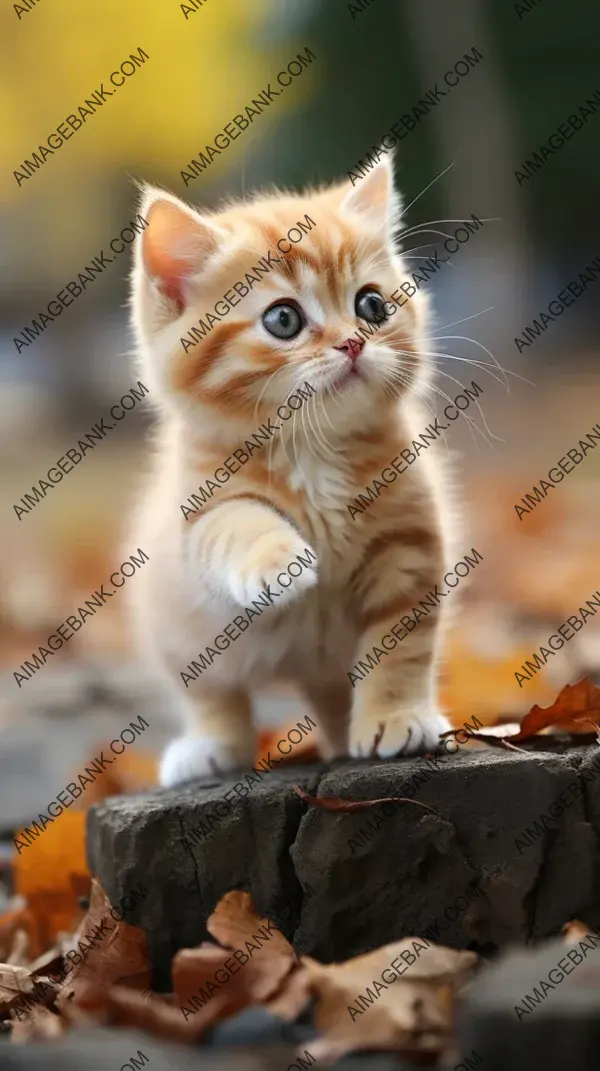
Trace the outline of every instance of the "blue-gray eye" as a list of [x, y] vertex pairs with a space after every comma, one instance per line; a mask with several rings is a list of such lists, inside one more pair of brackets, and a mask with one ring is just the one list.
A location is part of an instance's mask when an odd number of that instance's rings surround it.
[[359, 317], [371, 323], [380, 323], [387, 319], [387, 315], [384, 308], [384, 300], [380, 294], [374, 289], [367, 289], [359, 292], [356, 297], [355, 302], [355, 314]]
[[301, 314], [296, 307], [285, 303], [279, 303], [268, 309], [262, 316], [262, 324], [270, 334], [280, 339], [291, 339], [298, 335], [304, 325]]

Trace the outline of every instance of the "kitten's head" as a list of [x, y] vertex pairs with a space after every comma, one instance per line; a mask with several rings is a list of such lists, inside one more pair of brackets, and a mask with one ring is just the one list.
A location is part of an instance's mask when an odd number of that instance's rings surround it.
[[411, 391], [426, 372], [422, 348], [426, 311], [425, 296], [417, 291], [409, 299], [399, 288], [406, 278], [401, 256], [395, 251], [393, 238], [400, 216], [400, 203], [393, 187], [392, 167], [385, 161], [354, 186], [348, 183], [300, 195], [275, 193], [207, 215], [156, 189], [146, 191], [141, 212], [149, 224], [139, 238], [133, 280], [134, 321], [146, 373], [157, 395], [173, 409], [201, 417], [204, 427], [217, 426], [224, 418], [265, 420], [297, 387], [312, 383], [330, 420], [342, 428], [368, 427], [381, 418], [382, 408]]

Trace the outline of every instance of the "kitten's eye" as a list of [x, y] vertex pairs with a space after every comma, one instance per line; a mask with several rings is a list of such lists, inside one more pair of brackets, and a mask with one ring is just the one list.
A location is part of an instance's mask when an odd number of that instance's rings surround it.
[[262, 324], [268, 332], [277, 338], [286, 339], [293, 338], [299, 334], [304, 324], [301, 314], [295, 306], [283, 303], [279, 303], [268, 309], [262, 316]]
[[356, 297], [355, 302], [355, 312], [357, 316], [371, 323], [380, 323], [387, 319], [387, 315], [384, 308], [384, 300], [380, 294], [374, 289], [368, 289], [359, 292]]

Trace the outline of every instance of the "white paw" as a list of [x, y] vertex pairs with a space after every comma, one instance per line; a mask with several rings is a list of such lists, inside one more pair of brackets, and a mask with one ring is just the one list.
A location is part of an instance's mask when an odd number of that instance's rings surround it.
[[400, 755], [409, 755], [419, 751], [431, 751], [440, 747], [440, 735], [451, 728], [449, 720], [434, 707], [409, 706], [404, 710], [395, 710], [392, 716], [383, 715], [379, 718], [370, 716], [367, 723], [362, 717], [355, 725], [351, 723], [349, 752], [352, 757], [368, 757], [372, 750], [376, 734], [380, 725], [384, 726], [383, 734], [377, 748], [377, 757], [388, 758]]
[[[275, 608], [280, 607], [298, 598], [307, 590], [317, 585], [318, 577], [316, 555], [301, 539], [287, 536], [274, 543], [264, 555], [249, 556], [248, 568], [230, 573], [227, 583], [232, 597], [240, 606], [252, 608], [252, 602], [256, 600], [262, 605], [266, 602]], [[309, 564], [303, 564], [297, 560], [299, 555], [306, 561], [313, 559]], [[291, 566], [295, 575], [291, 575], [287, 570]], [[261, 601], [261, 595], [267, 596]]]
[[165, 788], [196, 778], [228, 772], [239, 767], [239, 763], [229, 747], [213, 737], [183, 736], [171, 742], [166, 749], [161, 760], [159, 772], [159, 784]]

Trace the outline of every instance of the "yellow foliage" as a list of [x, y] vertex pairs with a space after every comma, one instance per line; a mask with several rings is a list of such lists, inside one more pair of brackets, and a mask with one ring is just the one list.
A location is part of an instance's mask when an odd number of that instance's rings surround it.
[[[179, 188], [179, 171], [267, 82], [273, 62], [248, 45], [249, 34], [255, 33], [268, 6], [265, 0], [242, 5], [238, 0], [207, 0], [187, 19], [176, 0], [127, 0], [86, 0], [85, 4], [66, 0], [42, 0], [19, 18], [13, 5], [6, 3], [0, 11], [0, 32], [5, 43], [3, 63], [0, 68], [0, 97], [4, 119], [0, 132], [3, 159], [9, 163], [2, 180], [13, 198], [22, 198], [40, 182], [54, 188], [62, 181], [82, 180], [88, 171], [98, 180], [97, 170], [111, 168], [145, 176], [149, 165], [161, 168], [163, 180]], [[150, 57], [60, 149], [20, 189], [11, 173], [102, 83], [109, 89], [109, 75], [140, 46]], [[248, 146], [247, 138], [228, 148], [228, 164]], [[216, 159], [211, 171], [219, 168], [221, 161]]]

